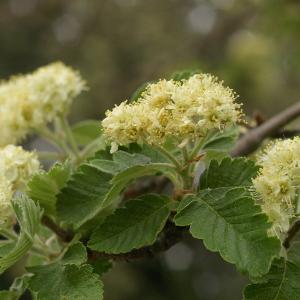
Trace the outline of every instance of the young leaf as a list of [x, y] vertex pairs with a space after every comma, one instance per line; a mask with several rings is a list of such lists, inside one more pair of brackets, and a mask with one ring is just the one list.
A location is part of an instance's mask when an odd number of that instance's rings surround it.
[[57, 195], [65, 185], [71, 174], [71, 166], [69, 162], [66, 162], [62, 164], [58, 163], [53, 166], [48, 172], [42, 172], [33, 176], [33, 177], [28, 184], [28, 188], [27, 193], [31, 199], [38, 203], [44, 209], [46, 214], [55, 215], [56, 211], [56, 207]]
[[79, 266], [72, 264], [68, 264], [64, 265], [59, 263], [53, 263], [53, 264], [41, 266], [37, 266], [28, 268], [29, 272], [33, 273], [33, 277], [29, 281], [29, 289], [32, 291], [37, 293], [37, 300], [51, 300], [66, 299], [87, 300], [85, 299], [94, 300], [99, 300], [103, 299], [103, 286], [97, 274], [93, 273], [92, 266], [86, 264]]
[[104, 223], [97, 228], [92, 235], [88, 245], [91, 249], [108, 253], [125, 253], [131, 251], [129, 250], [140, 248], [144, 246], [153, 244], [156, 240], [157, 236], [162, 229], [169, 215], [170, 211], [169, 207], [170, 201], [167, 197], [155, 195], [146, 195], [135, 200], [128, 201], [125, 207], [115, 211], [115, 213], [107, 218]]
[[252, 184], [252, 180], [256, 175], [258, 171], [259, 167], [252, 161], [248, 159], [244, 158], [239, 158], [233, 159], [228, 157], [224, 159], [219, 163], [215, 160], [211, 161], [209, 167], [205, 170], [200, 179], [200, 189], [211, 188], [227, 187], [242, 186], [249, 186]]
[[20, 234], [18, 239], [14, 247], [4, 256], [0, 258], [0, 273], [2, 273], [11, 266], [23, 257], [31, 247], [33, 242], [33, 239], [39, 227], [41, 212], [40, 208], [34, 203], [31, 199], [24, 195], [20, 195], [12, 201], [13, 208], [20, 226]]
[[203, 239], [205, 246], [212, 251], [218, 251], [225, 260], [236, 265], [241, 271], [248, 271], [251, 276], [259, 276], [268, 272], [272, 259], [279, 254], [280, 244], [279, 240], [268, 236], [267, 231], [271, 225], [268, 221], [267, 217], [262, 213], [260, 207], [256, 205], [246, 189], [242, 187], [226, 187], [224, 188], [207, 189], [202, 191], [197, 195], [190, 196], [185, 206], [181, 206], [181, 210], [176, 216], [175, 220], [177, 226], [190, 226], [190, 232], [196, 238]]
[[[72, 132], [75, 140], [78, 145], [80, 145], [84, 146], [92, 142], [97, 139], [101, 136], [101, 131], [100, 122], [96, 120], [86, 120], [75, 124], [72, 128]], [[103, 141], [103, 147], [105, 144], [103, 139]]]
[[292, 248], [288, 255], [287, 259], [282, 258], [274, 260], [269, 273], [260, 278], [258, 282], [247, 286], [244, 292], [244, 299], [247, 300], [300, 300], [300, 280], [299, 282], [300, 274], [300, 244], [298, 241]]

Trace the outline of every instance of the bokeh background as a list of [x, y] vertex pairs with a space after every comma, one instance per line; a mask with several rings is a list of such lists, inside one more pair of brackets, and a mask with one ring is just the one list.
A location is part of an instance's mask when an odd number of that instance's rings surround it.
[[[59, 60], [80, 70], [90, 89], [79, 98], [74, 106], [70, 118], [74, 122], [87, 118], [101, 119], [107, 109], [131, 96], [135, 89], [144, 82], [170, 76], [174, 71], [193, 68], [212, 73], [220, 77], [239, 94], [248, 114], [258, 111], [269, 117], [300, 98], [300, 1], [296, 0], [85, 0], [0, 0], [0, 78], [5, 79], [14, 74], [29, 72], [42, 65]], [[248, 281], [236, 272], [232, 266], [224, 263], [217, 254], [207, 252], [200, 242], [193, 242], [187, 238], [185, 242], [177, 245], [156, 259], [149, 261], [138, 261], [132, 264], [120, 263], [105, 276], [105, 300], [112, 300], [236, 300], [241, 299], [243, 285]], [[6, 287], [12, 275], [19, 273], [21, 268], [15, 268], [0, 277], [1, 287]]]

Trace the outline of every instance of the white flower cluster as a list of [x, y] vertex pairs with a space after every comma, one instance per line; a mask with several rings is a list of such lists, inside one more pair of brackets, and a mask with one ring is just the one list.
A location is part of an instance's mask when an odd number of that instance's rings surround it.
[[81, 78], [79, 73], [61, 63], [57, 62], [41, 68], [32, 73], [27, 75], [14, 77], [7, 81], [0, 83], [0, 146], [4, 146], [10, 144], [16, 144], [26, 136], [31, 130], [43, 128], [58, 115], [67, 111], [72, 101], [85, 87], [85, 83]]
[[235, 103], [236, 96], [230, 88], [226, 87], [213, 76], [209, 74], [197, 74], [182, 82], [176, 82], [172, 80], [161, 80], [154, 84], [149, 85], [138, 101], [131, 103], [124, 102], [117, 106], [111, 111], [106, 111], [106, 117], [102, 122], [104, 133], [107, 138], [112, 144], [112, 151], [116, 151], [119, 145], [127, 145], [133, 142], [155, 144], [163, 144], [168, 136], [176, 137], [179, 143], [187, 138], [193, 140], [199, 137], [205, 136], [209, 130], [214, 129], [220, 130], [237, 122], [240, 118], [242, 114], [239, 104]]
[[255, 189], [259, 194], [261, 199], [261, 205], [263, 210], [269, 217], [273, 224], [272, 229], [274, 233], [286, 232], [289, 228], [291, 218], [295, 215], [295, 210], [297, 205], [297, 187], [300, 182], [300, 137], [293, 138], [295, 139], [279, 140], [270, 144], [258, 159], [258, 161], [261, 166], [260, 173], [253, 181]]
[[40, 167], [39, 162], [35, 153], [26, 151], [20, 146], [9, 145], [5, 147], [0, 149], [0, 225], [9, 219], [12, 213], [10, 202], [12, 198], [14, 192], [19, 191], [24, 189], [27, 182], [33, 175], [39, 171]]

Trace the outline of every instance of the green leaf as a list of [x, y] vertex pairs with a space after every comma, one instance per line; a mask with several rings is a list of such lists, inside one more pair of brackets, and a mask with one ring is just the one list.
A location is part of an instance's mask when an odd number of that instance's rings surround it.
[[86, 264], [79, 266], [72, 264], [63, 265], [59, 263], [55, 263], [49, 265], [32, 267], [27, 269], [34, 275], [29, 281], [29, 286], [30, 290], [37, 293], [37, 300], [62, 300], [66, 299], [87, 300], [99, 300], [103, 299], [103, 286], [97, 274], [93, 273], [92, 266]]
[[152, 163], [154, 164], [141, 165], [137, 165], [124, 170], [115, 175], [111, 181], [112, 185], [111, 189], [107, 193], [103, 202], [106, 203], [110, 203], [114, 199], [134, 180], [140, 177], [147, 176], [155, 175], [161, 173], [168, 177], [171, 181], [176, 182], [178, 181], [178, 177], [175, 169], [172, 165], [165, 163]]
[[113, 154], [112, 160], [102, 159], [91, 159], [88, 164], [89, 165], [95, 167], [101, 171], [110, 174], [115, 175], [122, 171], [127, 169], [136, 165], [144, 165], [150, 163], [150, 158], [144, 155], [140, 154], [131, 154], [127, 152], [123, 151], [117, 151], [117, 152]]
[[57, 197], [57, 212], [59, 219], [69, 225], [73, 225], [74, 228], [77, 229], [97, 215], [101, 209], [103, 209], [104, 205], [103, 201], [111, 186], [110, 183], [111, 175], [107, 174], [88, 164], [83, 164], [78, 169], [71, 177], [70, 179]]
[[185, 79], [189, 79], [192, 76], [196, 74], [201, 73], [201, 70], [199, 69], [185, 69], [187, 70], [183, 70], [175, 72], [171, 75], [171, 79], [175, 80], [176, 81], [181, 81]]
[[62, 263], [66, 265], [67, 264], [72, 264], [79, 265], [84, 263], [87, 259], [87, 252], [85, 247], [82, 243], [78, 242], [77, 242], [70, 246], [62, 259]]
[[[102, 132], [100, 122], [97, 120], [86, 120], [75, 124], [72, 128], [72, 132], [75, 140], [78, 145], [80, 145], [84, 146], [92, 142], [100, 137]], [[104, 146], [104, 142], [103, 140], [103, 144]]]
[[245, 158], [237, 158], [233, 159], [226, 156], [219, 164], [215, 159], [211, 161], [208, 168], [204, 172], [200, 178], [200, 189], [211, 188], [227, 187], [242, 186], [248, 186], [252, 185], [252, 180], [256, 175], [258, 171], [259, 167], [252, 161]]
[[46, 214], [56, 215], [56, 209], [57, 195], [65, 185], [71, 174], [71, 165], [68, 161], [62, 164], [58, 163], [53, 166], [48, 172], [43, 171], [39, 173], [32, 177], [28, 184], [27, 194], [44, 209]]
[[152, 83], [153, 82], [146, 82], [144, 83], [137, 88], [132, 95], [130, 99], [130, 102], [134, 102], [138, 100], [142, 95], [143, 93], [146, 89], [148, 85]]
[[91, 249], [108, 253], [125, 253], [131, 251], [129, 250], [140, 248], [144, 246], [153, 244], [156, 240], [157, 236], [164, 226], [170, 213], [170, 201], [167, 197], [155, 195], [146, 195], [135, 200], [128, 201], [123, 209], [121, 208], [115, 211], [115, 213], [107, 218], [104, 223], [97, 228], [92, 235], [88, 245]]
[[18, 300], [19, 298], [19, 294], [13, 291], [3, 290], [1, 291], [0, 292], [0, 299], [3, 300]]
[[104, 258], [100, 258], [95, 261], [91, 262], [91, 264], [93, 268], [94, 272], [101, 276], [105, 273], [109, 271], [112, 267], [113, 266], [111, 262], [108, 260]]
[[268, 274], [265, 275], [261, 278], [255, 283], [247, 286], [244, 292], [244, 299], [247, 300], [300, 300], [300, 280], [299, 282], [300, 275], [300, 243], [296, 242], [292, 247], [288, 255], [287, 260], [283, 258], [274, 260], [274, 261]]
[[190, 196], [175, 218], [176, 225], [181, 226], [190, 226], [190, 231], [194, 238], [203, 239], [206, 248], [214, 252], [218, 251], [224, 260], [234, 264], [242, 271], [248, 271], [251, 276], [259, 276], [268, 272], [271, 262], [274, 257], [278, 256], [280, 248], [280, 242], [275, 238], [268, 236], [267, 231], [271, 225], [268, 221], [267, 216], [262, 213], [260, 208], [249, 195], [248, 189], [241, 187], [226, 187], [224, 188], [218, 188], [202, 190], [199, 194]]
[[39, 207], [35, 204], [33, 200], [24, 195], [19, 195], [12, 201], [12, 205], [16, 215], [18, 221], [20, 226], [20, 234], [14, 248], [4, 256], [0, 258], [0, 273], [2, 273], [7, 269], [14, 264], [24, 256], [32, 246], [34, 237], [39, 228], [40, 221], [41, 215], [41, 211]]
[[204, 142], [203, 140], [203, 145], [202, 150], [209, 151], [229, 152], [234, 146], [238, 138], [239, 134], [239, 132], [238, 127], [230, 127], [232, 128], [228, 128], [221, 131], [212, 131], [206, 136]]

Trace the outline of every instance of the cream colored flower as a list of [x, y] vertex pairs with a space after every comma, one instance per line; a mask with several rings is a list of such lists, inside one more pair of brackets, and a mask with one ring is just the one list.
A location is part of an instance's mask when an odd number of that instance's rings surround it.
[[40, 165], [37, 156], [34, 152], [28, 152], [24, 150], [21, 146], [8, 145], [0, 150], [0, 178], [4, 178], [6, 182], [8, 182], [11, 187], [13, 191], [23, 189], [25, 185], [32, 176], [40, 170]]
[[5, 178], [0, 176], [0, 226], [3, 225], [9, 221], [13, 214], [13, 211], [11, 205], [12, 193], [13, 195], [11, 186], [7, 180], [5, 180]]
[[259, 157], [258, 161], [261, 166], [260, 173], [253, 181], [254, 187], [260, 196], [262, 209], [269, 217], [273, 224], [272, 230], [276, 233], [285, 232], [289, 229], [290, 220], [295, 214], [298, 204], [298, 190], [300, 170], [300, 138], [297, 137], [293, 139], [279, 140], [270, 144]]
[[240, 118], [242, 114], [239, 104], [235, 103], [236, 96], [232, 90], [226, 87], [214, 77], [208, 74], [197, 74], [180, 83], [172, 80], [160, 80], [159, 82], [149, 85], [138, 101], [131, 103], [124, 102], [114, 108], [113, 110], [106, 113], [106, 117], [102, 122], [104, 134], [112, 144], [115, 151], [118, 145], [126, 145], [133, 142], [146, 142], [150, 144], [163, 144], [169, 136], [174, 137], [178, 140], [178, 144], [187, 139], [193, 140], [199, 137], [205, 136], [210, 129], [217, 129], [221, 130], [226, 127], [235, 124]]
[[40, 129], [47, 125], [47, 123], [52, 122], [56, 116], [67, 112], [72, 101], [81, 91], [85, 89], [85, 83], [80, 77], [79, 73], [61, 63], [57, 62], [41, 68], [31, 74], [14, 77], [0, 84], [0, 146], [4, 146], [8, 144], [15, 144], [21, 140], [34, 129]]

